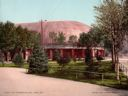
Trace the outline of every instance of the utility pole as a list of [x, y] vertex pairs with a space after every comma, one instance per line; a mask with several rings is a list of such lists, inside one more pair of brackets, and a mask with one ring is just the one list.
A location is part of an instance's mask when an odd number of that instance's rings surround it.
[[41, 31], [40, 32], [41, 38], [40, 36], [41, 40], [41, 44], [44, 49], [44, 26], [43, 22], [44, 24], [43, 20], [41, 20], [40, 25]]
[[48, 21], [47, 20], [43, 21], [42, 19], [41, 22], [41, 33], [40, 31], [41, 39], [41, 44], [43, 47], [44, 49], [45, 43], [44, 41], [45, 33], [44, 34], [45, 30], [44, 28], [46, 28], [44, 26], [44, 22]]
[[40, 36], [41, 40], [41, 44], [44, 48], [43, 41], [43, 21], [41, 20], [40, 24], [41, 28], [40, 26], [41, 30], [40, 32], [41, 38]]

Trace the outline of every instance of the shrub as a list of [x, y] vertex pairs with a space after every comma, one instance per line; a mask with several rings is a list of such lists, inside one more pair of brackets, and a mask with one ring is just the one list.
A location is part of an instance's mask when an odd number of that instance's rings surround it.
[[63, 67], [68, 64], [71, 60], [72, 59], [68, 56], [69, 57], [59, 57], [61, 58], [57, 60], [57, 63], [62, 67]]
[[12, 61], [13, 61], [13, 63], [19, 67], [22, 67], [23, 66], [24, 60], [20, 52], [18, 53], [16, 53]]
[[86, 51], [86, 55], [85, 60], [86, 64], [91, 64], [92, 63], [92, 59], [93, 59], [91, 55], [91, 49], [87, 48]]
[[53, 60], [57, 60], [56, 61], [60, 59], [60, 54], [59, 49], [58, 51], [57, 49], [53, 51]]
[[3, 67], [4, 65], [4, 55], [2, 51], [0, 49], [0, 64], [1, 62]]
[[35, 44], [31, 55], [28, 60], [29, 66], [28, 74], [29, 73], [40, 74], [44, 73], [48, 71], [48, 59], [45, 52], [41, 47], [39, 44]]

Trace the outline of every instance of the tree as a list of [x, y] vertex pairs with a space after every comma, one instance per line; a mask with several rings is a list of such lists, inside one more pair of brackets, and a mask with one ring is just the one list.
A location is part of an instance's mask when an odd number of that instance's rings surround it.
[[0, 49], [0, 64], [1, 62], [4, 67], [4, 55]]
[[14, 48], [15, 44], [14, 46], [15, 38], [14, 39], [15, 34], [15, 29], [14, 24], [8, 21], [5, 23], [6, 24], [2, 23], [0, 24], [1, 28], [0, 26], [0, 38], [1, 36], [0, 41], [0, 49], [5, 52], [6, 52]]
[[19, 67], [22, 67], [24, 63], [24, 58], [23, 60], [22, 54], [23, 53], [20, 52], [16, 53], [12, 61], [13, 61], [13, 63]]
[[49, 37], [50, 37], [52, 42], [50, 43], [55, 43], [57, 40], [57, 33], [53, 32], [49, 32]]
[[8, 53], [9, 51], [14, 49], [15, 45], [15, 40], [16, 42], [15, 37], [16, 34], [15, 33], [15, 28], [14, 24], [8, 21], [6, 23], [2, 23], [1, 21], [0, 26], [0, 48], [2, 52], [3, 52], [5, 56], [7, 61], [8, 61]]
[[[123, 6], [124, 12], [124, 17], [123, 15], [124, 23], [123, 21], [122, 26], [127, 35], [126, 36], [126, 41], [124, 42], [128, 42], [128, 0], [124, 0]], [[125, 47], [125, 44], [124, 45]]]
[[63, 44], [64, 43], [66, 38], [64, 33], [62, 32], [54, 33], [56, 32], [50, 32], [49, 35], [50, 39], [51, 37], [52, 43]]
[[34, 44], [34, 41], [35, 43], [37, 39], [38, 41], [37, 36], [38, 36], [37, 32], [29, 31], [25, 28], [23, 28], [20, 26], [16, 26], [12, 23], [8, 21], [6, 23], [0, 22], [0, 48], [2, 52], [2, 54], [3, 52], [6, 58], [7, 61], [8, 59], [8, 54], [9, 52], [12, 56], [10, 57], [13, 58], [15, 51], [19, 51], [20, 52], [21, 50], [25, 50], [27, 48], [32, 48]]
[[[123, 6], [124, 12], [124, 17], [123, 15], [124, 22], [122, 24], [124, 30], [126, 31], [128, 31], [128, 0], [124, 0]], [[127, 32], [127, 33], [128, 33], [128, 32]]]
[[34, 44], [36, 41], [38, 34], [35, 33], [37, 32], [29, 31], [25, 28], [25, 29], [20, 26], [19, 26], [17, 27], [16, 28], [16, 32], [15, 33], [16, 35], [15, 40], [16, 38], [15, 45], [15, 49], [22, 50], [27, 48], [31, 48], [35, 45]]
[[61, 71], [71, 60], [71, 58], [69, 56], [63, 57], [61, 55], [59, 51], [60, 50], [55, 49], [57, 50], [54, 50], [54, 55], [53, 53], [54, 58], [53, 59], [57, 61], [57, 62], [61, 67]]
[[112, 46], [112, 52], [113, 57], [112, 59], [114, 67], [115, 65], [115, 70], [117, 74], [116, 73], [117, 77], [117, 80], [119, 80], [119, 53], [123, 46], [123, 42], [125, 38], [126, 34], [125, 30], [123, 26], [124, 20], [125, 22], [124, 17], [124, 13], [123, 2], [120, 0], [104, 0], [102, 4], [99, 7], [95, 7], [96, 10], [98, 15], [97, 15], [96, 19], [97, 17], [97, 23], [100, 27], [103, 33], [104, 31], [106, 35], [110, 42], [111, 42]]
[[77, 41], [77, 36], [73, 35], [72, 34], [69, 38], [68, 42], [70, 43], [68, 44], [74, 45]]
[[55, 49], [53, 52], [53, 60], [57, 60], [56, 61], [60, 59], [61, 56], [59, 50]]
[[41, 47], [39, 43], [37, 45], [37, 42], [34, 46], [32, 53], [28, 60], [29, 66], [28, 73], [31, 73], [40, 74], [44, 73], [48, 71], [48, 60], [47, 56], [45, 52]]
[[82, 46], [86, 47], [86, 53], [85, 62], [88, 64], [93, 63], [93, 59], [91, 55], [91, 51], [92, 47], [102, 46], [103, 35], [102, 34], [100, 31], [100, 30], [97, 26], [93, 26], [92, 28], [88, 33], [84, 33], [84, 32], [80, 34], [79, 40], [78, 41], [81, 47]]
[[64, 43], [66, 38], [64, 33], [63, 32], [59, 32], [57, 35], [57, 43], [59, 44], [63, 44]]
[[80, 45], [86, 47], [86, 53], [87, 53], [85, 58], [85, 62], [88, 64], [92, 63], [92, 59], [93, 59], [91, 55], [91, 48], [93, 43], [92, 42], [92, 38], [90, 34], [88, 33], [84, 33], [84, 32], [80, 34], [79, 41]]
[[103, 40], [105, 39], [105, 35], [99, 27], [98, 25], [92, 25], [92, 28], [89, 32], [89, 33], [91, 36], [92, 40], [92, 44], [90, 44], [94, 47], [98, 47], [97, 46], [103, 47], [104, 46], [103, 42], [104, 44]]
[[33, 48], [34, 44], [40, 40], [40, 34], [34, 31], [27, 31], [26, 34], [27, 34], [26, 47], [27, 48]]
[[57, 59], [57, 63], [61, 66], [61, 70], [63, 70], [64, 67], [68, 64], [70, 64], [68, 63], [72, 60], [71, 59], [68, 55], [67, 57], [61, 57]]
[[[20, 50], [21, 49], [22, 51], [23, 47], [27, 46], [26, 45], [24, 38], [24, 34], [23, 36], [24, 33], [25, 35], [24, 30], [21, 26], [17, 26], [19, 27], [16, 27], [16, 36], [15, 49], [19, 49]], [[26, 40], [26, 35], [25, 38]]]

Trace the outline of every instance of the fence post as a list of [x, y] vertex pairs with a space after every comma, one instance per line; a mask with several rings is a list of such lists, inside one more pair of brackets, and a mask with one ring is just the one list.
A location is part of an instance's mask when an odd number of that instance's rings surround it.
[[26, 73], [28, 73], [28, 69], [26, 67]]
[[78, 79], [78, 75], [76, 71], [76, 79]]
[[128, 80], [128, 68], [126, 68], [126, 74]]
[[103, 85], [104, 76], [103, 72], [101, 75], [102, 77], [102, 83]]
[[125, 68], [123, 64], [123, 70], [125, 73]]

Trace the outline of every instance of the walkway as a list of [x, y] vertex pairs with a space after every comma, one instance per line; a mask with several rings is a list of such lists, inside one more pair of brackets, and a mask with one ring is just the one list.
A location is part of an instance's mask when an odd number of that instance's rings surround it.
[[72, 81], [68, 80], [52, 78], [48, 77], [38, 76], [34, 75], [26, 74], [25, 69], [13, 68], [0, 68], [0, 96], [128, 96], [128, 91], [114, 89], [112, 88], [100, 86], [92, 84], [85, 83]]

